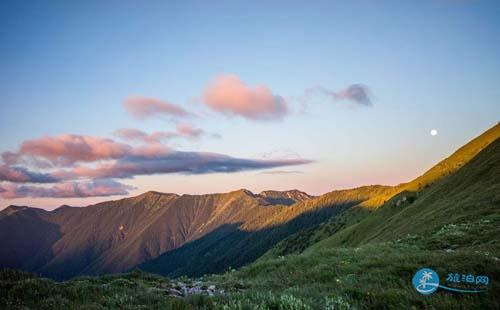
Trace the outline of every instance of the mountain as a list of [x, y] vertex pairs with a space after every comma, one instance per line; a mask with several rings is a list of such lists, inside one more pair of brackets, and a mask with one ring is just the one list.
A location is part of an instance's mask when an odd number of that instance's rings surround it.
[[140, 196], [102, 203], [82, 208], [76, 208], [65, 206], [50, 212], [41, 209], [11, 206], [0, 212], [0, 242], [10, 245], [3, 248], [0, 257], [0, 265], [4, 267], [12, 267], [35, 271], [57, 278], [65, 278], [81, 274], [93, 274], [123, 272], [150, 258], [194, 240], [224, 225], [243, 225], [249, 229], [257, 229], [286, 207], [282, 205], [268, 206], [269, 202], [262, 203], [260, 199], [245, 189], [225, 194], [201, 195], [180, 195], [148, 192]]
[[[268, 191], [257, 195], [245, 189], [223, 194], [195, 195], [182, 195], [148, 192], [135, 197], [101, 203], [82, 208], [63, 206], [50, 212], [35, 208], [11, 206], [0, 212], [0, 242], [10, 245], [3, 248], [0, 257], [0, 266], [34, 271], [56, 279], [64, 279], [79, 275], [91, 275], [123, 272], [135, 267], [145, 261], [153, 259], [165, 253], [196, 241], [195, 253], [211, 246], [213, 255], [199, 272], [220, 271], [230, 266], [240, 266], [257, 258], [275, 244], [290, 234], [304, 228], [311, 227], [371, 196], [369, 186], [358, 190], [336, 191], [328, 198], [315, 198], [297, 190], [287, 191]], [[182, 268], [176, 270], [178, 274], [194, 274], [192, 268], [184, 264]], [[193, 251], [187, 251], [185, 257], [193, 257]], [[226, 251], [225, 244], [230, 245], [231, 251]], [[179, 262], [184, 263], [187, 259], [183, 257]]]
[[225, 226], [192, 242], [144, 263], [139, 267], [143, 270], [175, 277], [180, 275], [199, 276], [205, 274], [225, 271], [230, 267], [240, 267], [258, 258], [278, 242], [296, 232], [314, 227], [328, 219], [334, 217], [348, 209], [386, 190], [385, 186], [367, 186], [354, 189], [334, 191], [326, 195], [299, 202], [280, 210], [267, 219], [267, 223], [259, 222], [260, 224], [252, 227], [245, 225]]
[[[149, 259], [210, 234], [221, 238], [240, 231], [251, 233], [272, 226], [277, 226], [310, 210], [312, 206], [290, 207], [296, 201], [304, 202], [313, 197], [296, 190], [279, 192], [271, 191], [256, 195], [247, 190], [238, 190], [231, 193], [203, 195], [182, 195], [148, 192], [139, 196], [101, 203], [83, 208], [63, 206], [50, 212], [41, 209], [11, 206], [0, 212], [0, 242], [8, 246], [2, 247], [0, 254], [0, 266], [34, 271], [54, 278], [63, 279], [77, 275], [111, 273], [126, 271]], [[302, 221], [305, 226], [314, 225], [322, 221], [323, 217], [317, 216]], [[288, 234], [283, 228], [279, 235], [266, 242], [267, 248]], [[338, 207], [352, 205], [342, 199]], [[252, 258], [261, 252], [249, 253]]]
[[[101, 203], [82, 208], [63, 206], [50, 212], [35, 208], [11, 206], [0, 212], [0, 241], [2, 245], [0, 252], [0, 267], [19, 268], [35, 272], [58, 279], [64, 279], [80, 275], [93, 275], [124, 272], [138, 266], [144, 270], [172, 276], [186, 275], [197, 276], [209, 273], [224, 271], [231, 267], [239, 267], [254, 261], [267, 252], [264, 258], [302, 252], [311, 245], [323, 242], [333, 245], [348, 244], [361, 244], [369, 240], [378, 240], [387, 235], [392, 236], [390, 223], [391, 206], [420, 205], [424, 194], [435, 188], [443, 181], [458, 173], [500, 137], [500, 125], [496, 125], [472, 141], [413, 181], [395, 186], [372, 185], [353, 189], [332, 191], [317, 198], [297, 190], [285, 191], [266, 191], [256, 194], [244, 189], [222, 194], [194, 195], [182, 195], [154, 192], [148, 192], [135, 197]], [[406, 217], [401, 215], [394, 223], [405, 223], [399, 228], [403, 231], [411, 224]], [[428, 221], [433, 224], [432, 216]]]

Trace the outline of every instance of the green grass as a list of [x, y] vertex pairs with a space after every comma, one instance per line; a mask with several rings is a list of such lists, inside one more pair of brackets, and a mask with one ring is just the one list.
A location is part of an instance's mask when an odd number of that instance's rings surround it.
[[[340, 298], [344, 304], [357, 309], [386, 308], [399, 309], [423, 308], [458, 309], [480, 309], [500, 307], [500, 259], [491, 253], [487, 247], [467, 247], [448, 252], [442, 249], [429, 249], [422, 237], [410, 235], [398, 241], [366, 244], [359, 247], [345, 247], [325, 248], [314, 251], [307, 251], [299, 255], [283, 256], [266, 260], [261, 260], [236, 272], [230, 272], [220, 276], [214, 276], [211, 280], [223, 283], [229, 287], [243, 287], [250, 292], [266, 292], [274, 295], [291, 294], [313, 308], [323, 308], [326, 304], [326, 300]], [[443, 277], [449, 272], [487, 274], [492, 280], [488, 292], [481, 295], [463, 295], [444, 292], [438, 292], [431, 296], [424, 296], [417, 293], [411, 285], [411, 280], [415, 272], [422, 267], [431, 267]], [[446, 244], [456, 235], [454, 229], [445, 228], [443, 233], [436, 234], [430, 242], [438, 244]], [[323, 300], [324, 306], [317, 303]]]
[[[358, 309], [386, 308], [395, 309], [429, 308], [444, 309], [483, 309], [500, 307], [500, 260], [484, 246], [459, 247], [450, 253], [441, 248], [443, 244], [453, 243], [456, 237], [475, 233], [474, 229], [484, 229], [492, 223], [484, 221], [467, 225], [448, 225], [437, 231], [430, 239], [414, 234], [396, 241], [368, 244], [357, 247], [324, 248], [320, 250], [262, 260], [235, 271], [231, 270], [221, 275], [212, 275], [202, 279], [207, 283], [214, 283], [225, 288], [228, 295], [215, 297], [200, 296], [183, 299], [168, 297], [166, 290], [172, 286], [172, 281], [166, 278], [139, 272], [121, 275], [94, 277], [84, 277], [60, 283], [34, 277], [22, 272], [6, 271], [0, 272], [0, 309], [45, 309], [62, 308], [85, 309], [161, 309]], [[411, 278], [417, 269], [428, 267], [435, 269], [442, 278], [449, 272], [487, 274], [492, 281], [486, 293], [475, 295], [456, 294], [440, 291], [430, 296], [419, 295], [411, 285]]]
[[159, 276], [138, 272], [134, 272], [127, 274], [96, 277], [82, 277], [63, 282], [56, 282], [27, 273], [14, 270], [1, 270], [0, 275], [0, 309], [196, 309], [200, 305], [209, 309], [213, 306], [213, 301], [205, 296], [194, 296], [190, 298], [180, 299], [168, 296], [168, 290], [173, 284], [169, 279]]

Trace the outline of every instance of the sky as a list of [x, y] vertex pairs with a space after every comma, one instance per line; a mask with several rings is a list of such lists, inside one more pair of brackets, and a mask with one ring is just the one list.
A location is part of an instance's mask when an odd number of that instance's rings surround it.
[[150, 190], [188, 194], [223, 192], [244, 188], [254, 191], [298, 189], [317, 195], [333, 190], [371, 184], [398, 184], [412, 179], [500, 120], [500, 2], [484, 0], [369, 1], [174, 1], [1, 1], [0, 17], [0, 209], [12, 204], [52, 209], [64, 204], [79, 206], [135, 195]]

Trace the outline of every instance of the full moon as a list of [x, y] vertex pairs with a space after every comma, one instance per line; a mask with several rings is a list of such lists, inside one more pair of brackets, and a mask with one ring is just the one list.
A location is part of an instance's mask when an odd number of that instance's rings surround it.
[[438, 133], [439, 132], [435, 129], [432, 129], [430, 132], [430, 133], [432, 136], [436, 136]]

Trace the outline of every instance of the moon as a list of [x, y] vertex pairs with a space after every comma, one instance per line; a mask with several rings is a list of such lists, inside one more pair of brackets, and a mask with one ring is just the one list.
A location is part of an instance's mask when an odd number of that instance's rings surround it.
[[430, 133], [432, 136], [436, 136], [438, 133], [439, 132], [435, 129], [432, 129], [430, 132]]

